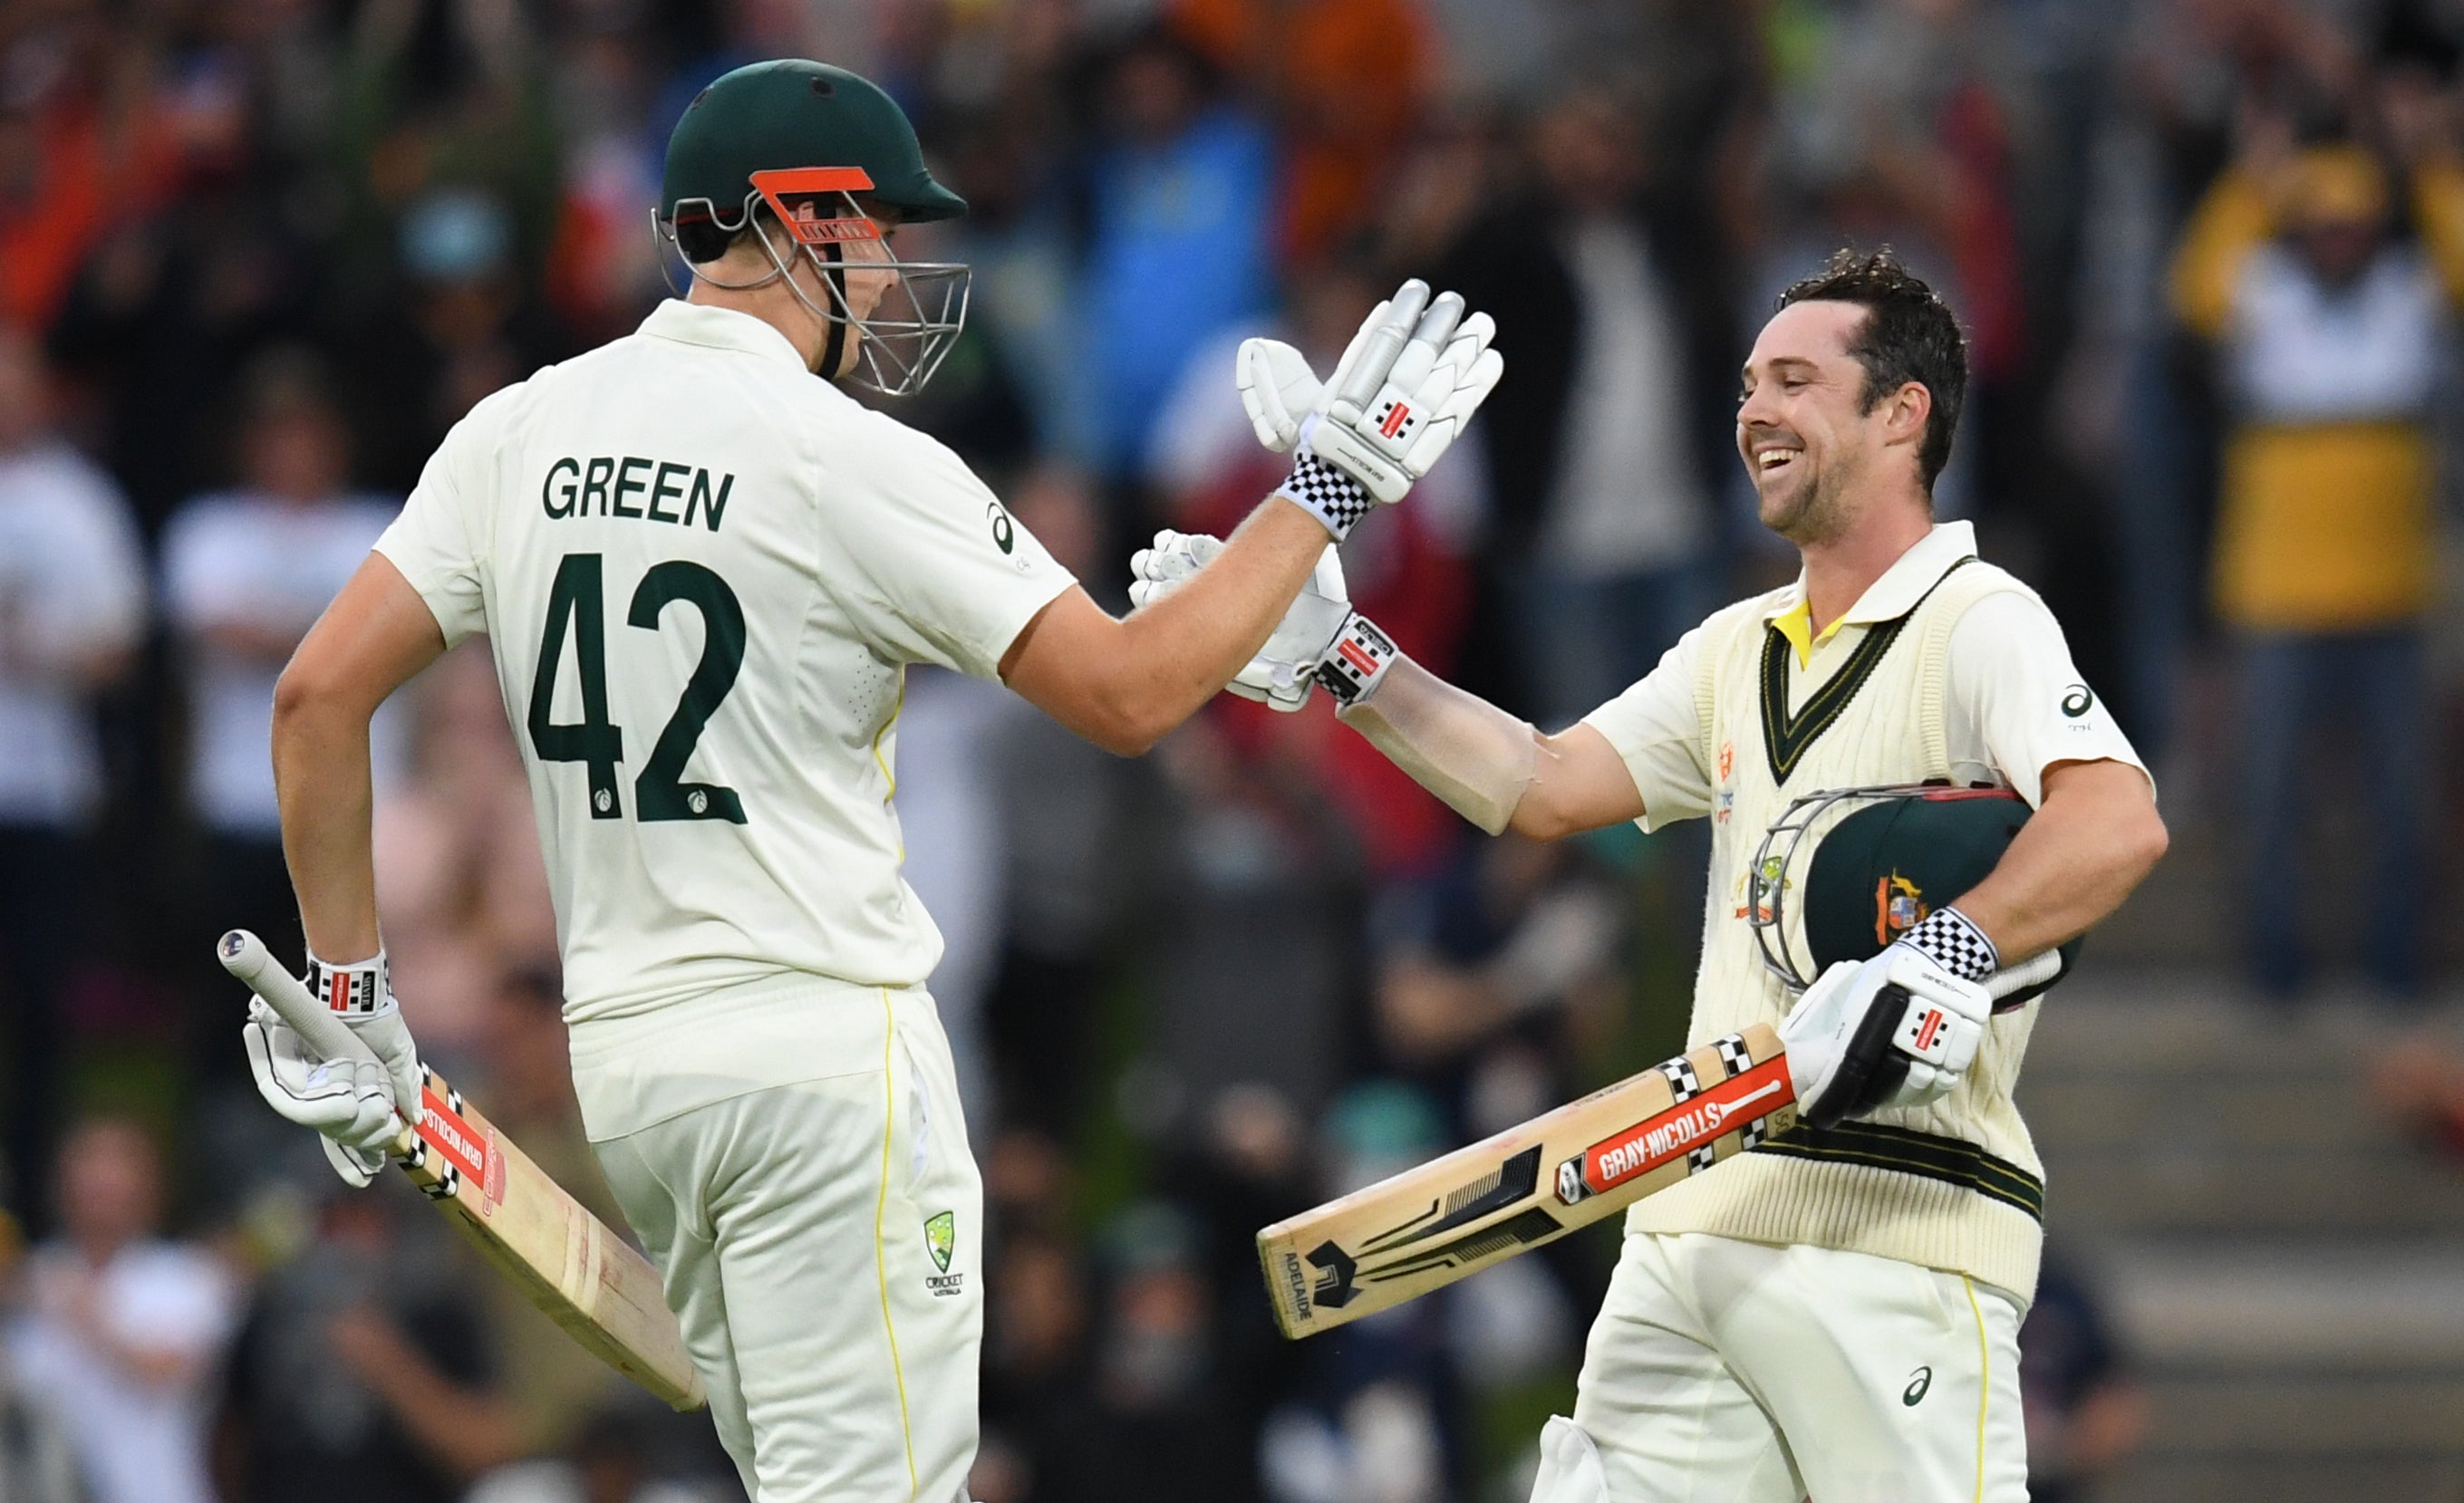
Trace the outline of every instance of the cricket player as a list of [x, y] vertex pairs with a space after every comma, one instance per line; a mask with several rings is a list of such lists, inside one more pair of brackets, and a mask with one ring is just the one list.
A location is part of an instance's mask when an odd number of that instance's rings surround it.
[[1375, 312], [1310, 422], [1290, 480], [1252, 513], [1203, 583], [1128, 621], [1102, 612], [948, 448], [847, 397], [842, 381], [905, 394], [926, 381], [962, 321], [966, 269], [901, 261], [891, 247], [901, 224], [957, 216], [965, 204], [930, 176], [908, 120], [883, 91], [847, 71], [783, 59], [730, 72], [696, 98], [672, 133], [656, 223], [690, 271], [690, 288], [627, 337], [485, 399], [447, 436], [398, 519], [300, 647], [276, 691], [274, 742], [285, 846], [306, 929], [310, 990], [346, 1016], [385, 1065], [319, 1061], [260, 1004], [245, 1033], [260, 1087], [278, 1111], [320, 1129], [344, 1178], [365, 1182], [397, 1112], [417, 1120], [416, 1052], [389, 994], [371, 874], [368, 719], [379, 703], [456, 640], [485, 631], [525, 761], [559, 923], [575, 1081], [586, 1128], [612, 1188], [660, 1271], [726, 1446], [758, 1503], [955, 1503], [976, 1449], [984, 1221], [946, 1042], [925, 986], [942, 942], [899, 874], [894, 733], [905, 665], [923, 662], [1001, 680], [1068, 727], [1117, 753], [1141, 752], [1215, 693], [1259, 648], [1334, 538], [1434, 463], [1500, 375], [1488, 319], [1414, 282]]
[[[1967, 378], [1964, 339], [1948, 308], [1891, 256], [1844, 253], [1785, 294], [1745, 365], [1735, 437], [1767, 526], [1798, 547], [1804, 569], [1793, 584], [1722, 609], [1682, 639], [1650, 675], [1565, 731], [1551, 736], [1429, 675], [1328, 591], [1307, 590], [1274, 639], [1304, 650], [1244, 667], [1236, 687], [1293, 708], [1323, 682], [1348, 724], [1484, 830], [1551, 839], [1617, 823], [1712, 819], [1713, 850], [1690, 1045], [1760, 1021], [1779, 1027], [1809, 1123], [1632, 1207], [1620, 1261], [1590, 1339], [1573, 1416], [1546, 1427], [1535, 1503], [1901, 1503], [2024, 1499], [2027, 1475], [2015, 1336], [2037, 1277], [2042, 1172], [2011, 1095], [2035, 1012], [2019, 969], [2114, 911], [2167, 846], [2145, 767], [2072, 664], [2059, 625], [2031, 590], [1977, 556], [1969, 525], [1933, 520], [1929, 490], [1949, 455]], [[1755, 855], [1764, 836], [1806, 793], [1939, 780], [2011, 788], [2035, 811], [1974, 888], [1924, 911], [1882, 905], [1874, 922], [1904, 929], [1872, 960], [1837, 962], [1799, 994], [1756, 943]], [[1213, 541], [1171, 534], [1136, 559], [1140, 608], [1158, 609], [1215, 568]], [[1253, 399], [1251, 416], [1271, 447], [1297, 431], [1290, 413]], [[1282, 389], [1309, 389], [1296, 353], [1261, 348], [1244, 357], [1289, 373]]]

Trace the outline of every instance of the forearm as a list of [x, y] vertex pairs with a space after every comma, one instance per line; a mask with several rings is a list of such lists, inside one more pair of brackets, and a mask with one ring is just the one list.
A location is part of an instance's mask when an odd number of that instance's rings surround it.
[[1501, 834], [1511, 824], [1538, 766], [1540, 738], [1533, 727], [1433, 675], [1407, 657], [1397, 656], [1367, 699], [1339, 710], [1339, 716], [1422, 787], [1489, 835]]
[[2144, 773], [2122, 762], [2072, 764], [2048, 776], [2045, 798], [1986, 880], [1957, 901], [1956, 906], [1992, 941], [2005, 969], [2079, 935], [2116, 910], [2151, 870], [2166, 849], [2167, 836]]
[[1511, 830], [1529, 839], [1548, 841], [1640, 817], [1645, 810], [1632, 773], [1603, 733], [1583, 723], [1553, 736], [1438, 677], [1399, 653], [1393, 658], [1369, 692], [1338, 714], [1417, 782], [1490, 835]]
[[273, 751], [283, 847], [311, 952], [342, 965], [375, 956], [380, 947], [375, 903], [372, 842], [373, 797], [368, 713], [350, 704], [310, 697], [279, 695], [274, 725]]

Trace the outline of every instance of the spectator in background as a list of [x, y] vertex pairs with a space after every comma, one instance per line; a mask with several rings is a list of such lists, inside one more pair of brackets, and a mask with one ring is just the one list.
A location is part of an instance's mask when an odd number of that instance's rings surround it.
[[0, 69], [9, 80], [0, 94], [0, 321], [41, 330], [56, 313], [83, 259], [116, 216], [148, 207], [165, 187], [161, 136], [146, 90], [128, 86], [130, 66], [151, 60], [101, 7], [70, 5], [12, 10], [0, 39]]
[[1706, 607], [1712, 515], [1705, 464], [1713, 433], [1727, 443], [1727, 413], [1714, 417], [1702, 393], [1732, 384], [1726, 369], [1713, 381], [1706, 366], [1727, 359], [1711, 298], [1690, 295], [1661, 257], [1643, 217], [1644, 164], [1639, 115], [1617, 92], [1595, 81], [1567, 90], [1530, 126], [1538, 174], [1515, 207], [1500, 212], [1480, 199], [1461, 206], [1468, 221], [1437, 274], [1478, 307], [1495, 307], [1516, 389], [1484, 423], [1503, 582], [1512, 606], [1524, 709], [1550, 724], [1568, 723], [1639, 681]]
[[2264, 992], [2290, 1000], [2309, 971], [2300, 923], [2319, 887], [2299, 853], [2306, 733], [2340, 711], [2361, 733], [2355, 754], [2373, 844], [2362, 957], [2367, 979], [2387, 997], [2411, 998], [2420, 989], [2423, 828], [2428, 811], [2429, 707], [2422, 627], [2434, 592], [2431, 408], [2439, 368], [2439, 333], [2464, 292], [2464, 168], [2448, 156], [2426, 156], [2398, 180], [2418, 238], [2395, 235], [2396, 187], [2383, 160], [2356, 144], [2312, 147], [2277, 164], [2246, 159], [2219, 178], [2192, 216], [2172, 269], [2175, 310], [2192, 332], [2213, 342], [2230, 425], [2223, 460], [2212, 577], [2217, 616], [2235, 633], [2241, 662], [2247, 957]]
[[1133, 477], [1144, 458], [1158, 394], [1168, 389], [1192, 349], [1210, 334], [1264, 310], [1269, 294], [1268, 228], [1272, 218], [1270, 150], [1265, 133], [1242, 109], [1221, 100], [1214, 69], [1173, 33], [1157, 25], [1135, 33], [1106, 61], [1098, 95], [1105, 129], [1089, 165], [1089, 215], [1078, 298], [1083, 324], [1084, 456], [1108, 481]]
[[53, 432], [44, 365], [32, 338], [0, 324], [0, 1027], [10, 1067], [0, 1085], [7, 1103], [5, 1152], [18, 1212], [31, 1218], [41, 1209], [61, 1063], [56, 1039], [63, 963], [76, 947], [80, 837], [98, 806], [105, 782], [90, 699], [124, 672], [145, 621], [145, 578], [140, 540], [126, 502], [103, 471]]
[[226, 1497], [264, 1503], [455, 1503], [469, 1480], [520, 1453], [516, 1418], [496, 1398], [495, 1357], [473, 1279], [495, 1276], [461, 1254], [441, 1221], [406, 1195], [348, 1191], [320, 1174], [313, 1182], [324, 1195], [315, 1241], [262, 1280], [237, 1338], [224, 1388], [217, 1471]]
[[389, 489], [407, 490], [447, 431], [483, 397], [524, 378], [569, 349], [551, 311], [527, 294], [514, 218], [498, 196], [478, 188], [457, 185], [435, 188], [407, 207], [397, 247], [404, 278], [391, 296], [363, 323], [354, 344], [385, 350], [388, 358], [363, 374], [380, 405], [384, 442], [368, 469]]
[[[282, 852], [271, 757], [271, 715], [275, 680], [292, 652], [393, 517], [398, 502], [350, 490], [349, 438], [319, 369], [303, 356], [284, 351], [266, 358], [249, 382], [239, 440], [240, 487], [193, 498], [173, 518], [163, 542], [165, 609], [186, 664], [191, 714], [187, 784], [192, 810], [208, 833], [213, 930], [243, 924], [257, 930], [280, 954], [300, 952], [298, 923]], [[389, 710], [379, 715], [377, 779], [382, 792], [401, 762], [398, 714]], [[236, 1056], [217, 1030], [222, 1054]]]
[[1334, 250], [1347, 236], [1372, 221], [1387, 178], [1417, 121], [1437, 69], [1435, 39], [1418, 3], [1402, 0], [1175, 0], [1169, 11], [1175, 28], [1240, 84], [1275, 129], [1281, 163], [1275, 192], [1278, 249], [1286, 265], [1304, 266]]
[[2106, 1315], [2079, 1272], [2057, 1252], [2045, 1259], [2034, 1301], [2019, 1333], [2021, 1395], [2026, 1423], [2031, 1503], [2074, 1503], [2090, 1496], [2097, 1482], [2137, 1449], [2148, 1430], [2146, 1396], [2129, 1378], [2112, 1338]]
[[1162, 1202], [1144, 1201], [1122, 1209], [1106, 1228], [1098, 1246], [1104, 1274], [1089, 1387], [1073, 1423], [1063, 1419], [1065, 1439], [1048, 1455], [1049, 1471], [1038, 1485], [1038, 1503], [1144, 1503], [1166, 1495], [1183, 1503], [1255, 1503], [1258, 1495], [1248, 1436], [1232, 1413], [1221, 1379], [1213, 1332], [1216, 1294], [1204, 1277], [1197, 1233], [1184, 1213]]
[[74, 1130], [63, 1144], [57, 1175], [62, 1237], [33, 1254], [25, 1312], [7, 1334], [7, 1358], [17, 1382], [54, 1414], [65, 1430], [94, 1503], [212, 1503], [206, 1443], [211, 1375], [235, 1316], [235, 1293], [226, 1270], [201, 1247], [159, 1239], [163, 1166], [146, 1131], [127, 1120], [95, 1119]]
[[1393, 1065], [1445, 1092], [1456, 1125], [1466, 1140], [1483, 1138], [1526, 1121], [1573, 1095], [1578, 1082], [1560, 1078], [1556, 1062], [1598, 1050], [1615, 1028], [1623, 997], [1617, 967], [1625, 926], [1621, 896], [1569, 844], [1546, 845], [1512, 835], [1467, 847], [1450, 869], [1427, 881], [1392, 889], [1380, 899], [1375, 928], [1378, 952], [1374, 987], [1378, 1040]]
[[[1310, 1345], [1300, 1381], [1285, 1386], [1288, 1399], [1266, 1417], [1260, 1435], [1260, 1466], [1270, 1503], [1447, 1503], [1460, 1482], [1462, 1422], [1448, 1349], [1449, 1316], [1457, 1291], [1445, 1291], [1361, 1319], [1347, 1329], [1343, 1341]], [[1329, 1110], [1323, 1129], [1329, 1197], [1359, 1188], [1441, 1154], [1453, 1141], [1433, 1102], [1416, 1088], [1392, 1080], [1373, 1080], [1351, 1087]]]

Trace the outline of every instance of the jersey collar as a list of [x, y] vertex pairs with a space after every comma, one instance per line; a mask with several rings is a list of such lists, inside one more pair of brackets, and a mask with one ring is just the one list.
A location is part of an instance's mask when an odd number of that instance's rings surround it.
[[1799, 668], [1808, 667], [1814, 648], [1831, 640], [1844, 624], [1867, 625], [1906, 615], [1955, 564], [1976, 553], [1972, 524], [1964, 520], [1936, 523], [1927, 535], [1909, 548], [1862, 594], [1855, 604], [1818, 636], [1814, 636], [1803, 573], [1768, 606], [1763, 617], [1792, 643]]
[[802, 356], [784, 335], [760, 318], [730, 309], [669, 299], [659, 302], [638, 328], [642, 335], [704, 347], [737, 351], [783, 360], [809, 375]]

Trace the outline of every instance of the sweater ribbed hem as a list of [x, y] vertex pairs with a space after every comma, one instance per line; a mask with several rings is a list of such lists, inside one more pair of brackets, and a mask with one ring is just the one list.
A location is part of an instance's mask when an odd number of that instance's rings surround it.
[[1912, 1174], [1859, 1165], [1746, 1153], [1636, 1203], [1628, 1211], [1627, 1231], [1660, 1233], [1700, 1232], [1773, 1245], [1809, 1245], [1882, 1256], [1969, 1276], [2010, 1293], [2023, 1310], [2032, 1302], [2041, 1255], [2042, 1228], [2024, 1211], [1960, 1187]]

